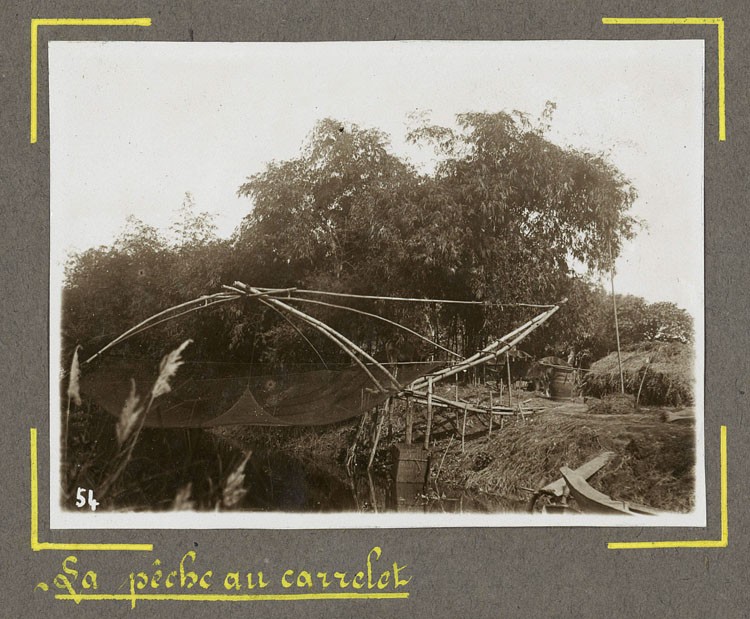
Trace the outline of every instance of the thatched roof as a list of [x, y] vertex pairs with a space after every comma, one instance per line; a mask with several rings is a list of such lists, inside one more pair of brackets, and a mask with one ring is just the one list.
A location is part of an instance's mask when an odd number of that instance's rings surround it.
[[[640, 400], [640, 404], [680, 405], [692, 403], [694, 398], [695, 364], [695, 353], [692, 345], [675, 342], [646, 342], [621, 352], [625, 387], [626, 392], [636, 395], [643, 381]], [[590, 371], [583, 379], [583, 391], [588, 395], [599, 396], [619, 390], [619, 375], [617, 353], [613, 352], [592, 364]]]

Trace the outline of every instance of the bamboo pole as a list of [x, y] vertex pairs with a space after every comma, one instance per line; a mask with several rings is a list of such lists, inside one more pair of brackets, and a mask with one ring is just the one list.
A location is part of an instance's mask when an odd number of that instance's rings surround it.
[[411, 445], [413, 438], [413, 411], [411, 398], [407, 398], [406, 405], [406, 435], [405, 440], [407, 445]]
[[[348, 298], [404, 302], [474, 305], [492, 307], [513, 307], [550, 308], [554, 305], [545, 304], [515, 303], [503, 303], [468, 300], [455, 300], [435, 299], [394, 297], [371, 295], [365, 295], [327, 291], [295, 289], [295, 292], [302, 294], [310, 294]], [[285, 292], [285, 289], [263, 288], [259, 289], [268, 293]]]
[[508, 384], [509, 406], [512, 407], [512, 399], [511, 376], [511, 371], [509, 357], [509, 352], [506, 352], [506, 362], [507, 370]]
[[351, 476], [353, 466], [356, 461], [356, 452], [359, 441], [364, 429], [368, 413], [366, 410], [361, 419], [353, 443], [348, 451], [346, 462], [346, 470]]
[[[488, 438], [491, 437], [493, 419], [494, 415], [490, 414], [488, 434]], [[493, 398], [492, 391], [490, 388], [489, 396], [490, 408], [490, 412], [492, 412], [493, 408]]]
[[424, 442], [425, 449], [429, 449], [430, 434], [431, 430], [433, 412], [432, 409], [433, 382], [431, 377], [428, 378], [427, 391], [427, 415], [425, 435], [425, 444]]
[[[485, 408], [476, 407], [462, 400], [458, 401], [452, 400], [433, 394], [432, 399], [433, 408], [437, 407], [444, 408], [454, 408], [463, 410], [464, 406], [468, 406], [469, 411], [475, 413], [487, 413], [492, 412]], [[409, 391], [407, 397], [414, 397], [417, 402], [426, 403], [427, 399], [427, 393], [422, 391]], [[513, 408], [500, 405], [502, 406], [494, 406], [494, 410], [493, 414], [499, 415], [504, 414], [513, 414]], [[458, 428], [458, 417], [456, 423], [456, 428]]]
[[[362, 362], [352, 351], [355, 351], [372, 363], [385, 374], [397, 389], [401, 391], [401, 386], [389, 370], [353, 342], [321, 321], [275, 298], [260, 298], [261, 302], [268, 304], [272, 304], [289, 312], [301, 318], [305, 321], [315, 326], [341, 347], [368, 375], [375, 384], [383, 391], [387, 391]], [[259, 293], [260, 290], [240, 282], [234, 282], [234, 285], [244, 290], [248, 290], [252, 293]]]
[[637, 410], [639, 406], [639, 401], [641, 393], [645, 380], [651, 361], [651, 357], [647, 358], [647, 359], [642, 378], [640, 382], [635, 405]]
[[368, 474], [367, 474], [371, 505], [375, 513], [378, 513], [377, 498], [375, 490], [375, 486], [371, 475], [368, 469]]
[[[436, 382], [481, 364], [495, 359], [516, 345], [545, 322], [561, 308], [559, 304], [540, 314], [502, 338], [491, 344], [481, 351], [471, 356], [461, 363], [433, 374], [429, 377]], [[410, 389], [417, 389], [424, 385], [426, 376], [415, 381], [410, 385]], [[564, 299], [561, 304], [568, 300]]]
[[276, 307], [272, 305], [268, 305], [271, 309], [284, 319], [310, 347], [315, 353], [322, 363], [325, 368], [328, 369], [328, 366], [320, 353], [310, 340], [305, 335], [292, 321], [289, 317]]
[[309, 299], [305, 299], [297, 297], [292, 297], [286, 296], [285, 300], [319, 305], [348, 311], [380, 320], [401, 329], [446, 352], [455, 357], [461, 358], [459, 354], [441, 345], [411, 329], [399, 323], [373, 313], [372, 313], [346, 306]]
[[465, 437], [466, 424], [467, 416], [467, 408], [465, 405], [464, 410], [462, 427], [461, 438], [461, 445], [462, 453], [464, 453]]
[[388, 411], [391, 398], [387, 398], [385, 402], [383, 409], [378, 411], [378, 417], [376, 425], [376, 430], [371, 453], [368, 464], [367, 470], [370, 471], [374, 461], [377, 449], [381, 434], [383, 423]]
[[[190, 307], [192, 308], [176, 315], [164, 319], [168, 320], [192, 311], [205, 308], [215, 304], [235, 300], [241, 297], [237, 294], [231, 295], [227, 293], [217, 293], [212, 295], [205, 295], [187, 302], [176, 305], [161, 311], [147, 318], [121, 334], [93, 355], [87, 359], [84, 363], [89, 363], [108, 349], [138, 333], [164, 321], [163, 319], [152, 324], [152, 321], [180, 309]], [[262, 293], [266, 295], [269, 293]]]
[[621, 356], [621, 352], [617, 306], [615, 294], [614, 281], [614, 263], [612, 255], [611, 244], [610, 240], [608, 238], [608, 248], [610, 264], [610, 278], [612, 297], [615, 328], [616, 335], [617, 355], [621, 389], [621, 393], [625, 394], [624, 385], [624, 380]]

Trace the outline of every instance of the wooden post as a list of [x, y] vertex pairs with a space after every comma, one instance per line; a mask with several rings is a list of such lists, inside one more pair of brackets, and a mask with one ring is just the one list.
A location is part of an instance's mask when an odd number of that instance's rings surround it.
[[616, 337], [617, 353], [619, 373], [620, 379], [621, 393], [624, 394], [624, 380], [621, 356], [618, 315], [614, 284], [614, 264], [612, 256], [611, 243], [608, 239], [608, 248], [610, 264], [610, 276], [612, 297], [614, 318]]
[[382, 429], [382, 426], [389, 409], [391, 399], [389, 397], [385, 403], [383, 409], [378, 411], [378, 416], [376, 424], [376, 430], [371, 453], [368, 465], [368, 471], [372, 468]]
[[494, 415], [493, 412], [493, 398], [491, 388], [489, 393], [490, 411], [489, 427], [488, 432], [488, 438], [491, 436], [493, 420]]
[[405, 440], [407, 445], [411, 445], [413, 437], [413, 412], [411, 400], [410, 398], [407, 398], [406, 407], [406, 436]]
[[469, 405], [465, 405], [464, 408], [463, 420], [462, 429], [462, 453], [464, 453], [465, 433], [466, 424], [467, 416], [467, 406]]
[[512, 382], [511, 377], [511, 372], [509, 359], [509, 355], [510, 354], [506, 353], [506, 364], [507, 368], [508, 386], [509, 403], [509, 407], [512, 407], [512, 390], [511, 386]]
[[432, 377], [428, 377], [427, 394], [427, 417], [425, 435], [425, 449], [429, 449], [430, 434], [431, 430], [433, 412], [432, 409], [433, 381]]
[[353, 443], [348, 450], [346, 462], [346, 466], [347, 472], [351, 473], [356, 460], [356, 451], [360, 438], [363, 433], [367, 418], [370, 412], [366, 410], [363, 414]]

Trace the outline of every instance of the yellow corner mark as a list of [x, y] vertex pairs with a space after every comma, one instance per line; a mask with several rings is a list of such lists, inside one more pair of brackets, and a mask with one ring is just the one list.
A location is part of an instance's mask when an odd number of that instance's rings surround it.
[[717, 540], [670, 541], [640, 542], [613, 542], [608, 544], [608, 549], [644, 549], [667, 548], [723, 548], [728, 546], [728, 495], [727, 472], [727, 449], [726, 426], [721, 426], [720, 457], [721, 479], [720, 497], [721, 507], [721, 538]]
[[718, 37], [717, 45], [718, 49], [718, 97], [719, 119], [719, 141], [726, 141], [725, 86], [725, 26], [723, 18], [693, 18], [687, 17], [685, 18], [602, 18], [602, 23], [606, 25], [716, 25]]
[[186, 601], [209, 602], [274, 601], [312, 600], [401, 599], [409, 599], [409, 592], [387, 593], [380, 592], [356, 593], [345, 593], [312, 593], [290, 594], [134, 594], [58, 594], [54, 597], [59, 600], [88, 601]]
[[30, 143], [37, 143], [38, 87], [38, 26], [151, 26], [151, 18], [35, 18], [31, 21], [30, 42], [31, 49], [30, 60], [30, 79], [31, 83], [30, 94]]
[[84, 543], [59, 543], [39, 542], [38, 535], [38, 519], [39, 511], [38, 486], [37, 428], [30, 428], [31, 499], [31, 512], [30, 541], [32, 550], [36, 551], [47, 550], [90, 551], [153, 551], [153, 544], [128, 544]]

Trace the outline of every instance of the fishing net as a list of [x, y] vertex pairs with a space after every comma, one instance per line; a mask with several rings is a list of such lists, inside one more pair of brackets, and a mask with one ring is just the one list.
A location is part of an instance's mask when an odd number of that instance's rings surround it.
[[[267, 367], [247, 364], [194, 362], [186, 361], [171, 382], [171, 391], [153, 401], [145, 422], [146, 427], [179, 428], [195, 428], [228, 425], [282, 426], [308, 426], [329, 424], [355, 417], [381, 403], [396, 393], [396, 389], [386, 392], [375, 389], [372, 380], [359, 366], [351, 365], [304, 371], [299, 366], [273, 371]], [[81, 378], [81, 392], [114, 416], [119, 416], [134, 384], [136, 392], [142, 403], [146, 403], [158, 371], [158, 364], [110, 356], [96, 361], [85, 368]], [[434, 362], [399, 364], [397, 374], [398, 382], [403, 386], [443, 364]], [[384, 384], [388, 385], [382, 372], [370, 365], [369, 370]]]

